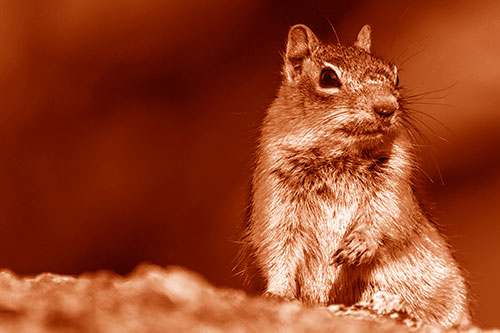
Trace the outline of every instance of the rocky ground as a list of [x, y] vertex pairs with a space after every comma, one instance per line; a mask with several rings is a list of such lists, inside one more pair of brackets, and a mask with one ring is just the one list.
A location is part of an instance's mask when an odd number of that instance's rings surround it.
[[[143, 264], [130, 275], [123, 277], [111, 272], [88, 273], [75, 277], [46, 273], [33, 277], [22, 278], [6, 270], [0, 272], [0, 332], [260, 332], [448, 332], [439, 328], [423, 326], [399, 313], [379, 314], [362, 307], [331, 306], [327, 308], [313, 308], [303, 306], [296, 302], [284, 302], [277, 300], [246, 295], [243, 291], [214, 287], [201, 276], [182, 267], [161, 267]], [[388, 301], [382, 297], [381, 304]], [[480, 332], [478, 328], [470, 332]]]

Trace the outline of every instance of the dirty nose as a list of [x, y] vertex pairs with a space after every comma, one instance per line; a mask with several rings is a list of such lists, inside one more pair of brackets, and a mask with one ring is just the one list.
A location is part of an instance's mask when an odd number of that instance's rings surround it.
[[377, 100], [375, 104], [374, 102], [373, 109], [373, 111], [380, 115], [380, 116], [387, 117], [391, 116], [398, 108], [398, 103], [395, 97], [392, 96], [387, 98]]

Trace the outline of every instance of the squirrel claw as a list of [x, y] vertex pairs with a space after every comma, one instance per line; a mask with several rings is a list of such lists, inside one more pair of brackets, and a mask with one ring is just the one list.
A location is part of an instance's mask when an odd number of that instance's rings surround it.
[[341, 264], [358, 265], [368, 263], [373, 257], [376, 249], [375, 245], [370, 243], [354, 234], [344, 240], [341, 244], [339, 248], [333, 255], [331, 259], [330, 265], [343, 265]]

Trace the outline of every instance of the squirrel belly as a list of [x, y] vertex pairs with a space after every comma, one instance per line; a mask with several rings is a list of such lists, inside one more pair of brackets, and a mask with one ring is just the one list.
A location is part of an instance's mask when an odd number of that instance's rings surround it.
[[276, 99], [269, 108], [263, 124], [253, 179], [251, 210], [242, 241], [246, 265], [264, 280], [266, 294], [302, 301], [307, 304], [325, 305], [342, 303], [348, 305], [369, 301], [378, 291], [388, 292], [401, 298], [404, 312], [423, 321], [448, 327], [469, 324], [470, 314], [465, 281], [448, 245], [423, 207], [415, 189], [414, 178], [416, 161], [413, 150], [410, 119], [398, 78], [396, 66], [372, 55], [369, 25], [362, 27], [354, 46], [329, 45], [321, 43], [310, 29], [303, 25], [294, 25], [289, 32], [283, 71], [283, 80]]

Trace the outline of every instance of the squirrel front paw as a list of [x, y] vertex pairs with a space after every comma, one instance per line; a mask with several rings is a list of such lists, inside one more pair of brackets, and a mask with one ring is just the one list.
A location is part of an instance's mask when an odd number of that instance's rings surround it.
[[331, 260], [330, 265], [342, 265], [340, 264], [359, 265], [369, 263], [373, 258], [377, 249], [377, 244], [373, 241], [368, 240], [358, 233], [357, 232], [353, 232], [343, 239], [340, 244], [339, 248], [333, 255]]
[[283, 295], [277, 294], [269, 291], [265, 291], [262, 296], [266, 298], [268, 298], [280, 301], [292, 302], [298, 300], [294, 297], [289, 295]]

